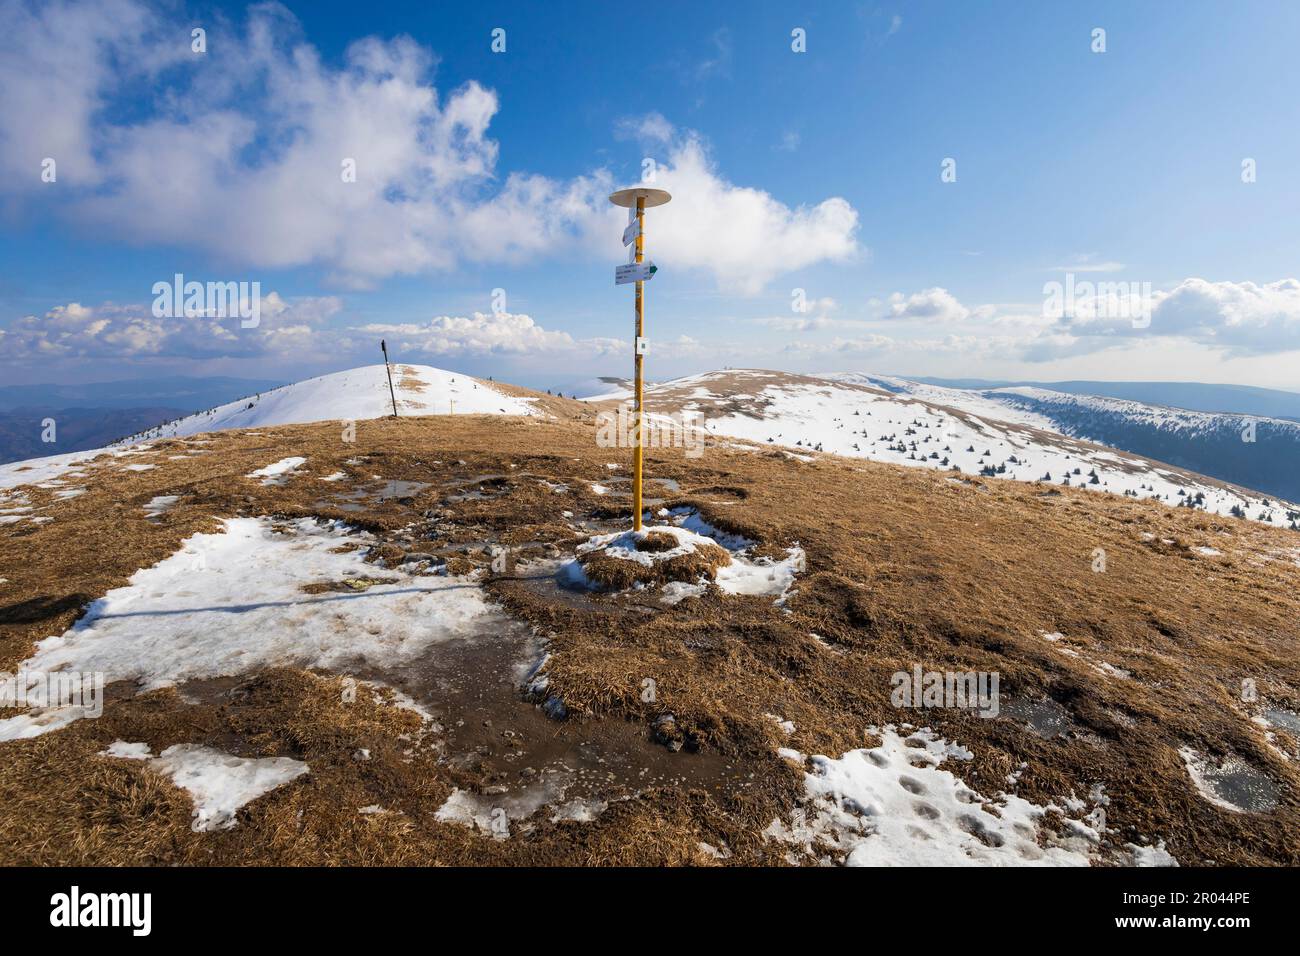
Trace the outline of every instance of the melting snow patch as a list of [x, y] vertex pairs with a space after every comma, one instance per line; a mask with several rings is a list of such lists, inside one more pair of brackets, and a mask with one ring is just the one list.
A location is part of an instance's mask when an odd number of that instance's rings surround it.
[[127, 742], [119, 740], [111, 744], [101, 755], [126, 759], [139, 759], [146, 760], [151, 758], [151, 747], [145, 742]]
[[775, 714], [767, 713], [764, 716], [775, 722], [786, 736], [794, 735], [796, 727], [794, 723]]
[[758, 558], [751, 560], [738, 559], [734, 556], [731, 564], [718, 569], [716, 582], [725, 593], [747, 595], [776, 595], [778, 605], [784, 602], [797, 573], [805, 570], [805, 556], [803, 550], [796, 546], [788, 551], [788, 558], [778, 561], [768, 558]]
[[707, 586], [703, 584], [672, 581], [665, 584], [660, 590], [660, 599], [663, 604], [673, 606], [688, 598], [697, 597], [705, 593]]
[[[672, 525], [645, 526], [640, 532], [633, 531], [617, 532], [593, 537], [576, 548], [580, 555], [600, 550], [608, 557], [630, 561], [649, 567], [657, 563], [694, 552], [700, 545], [713, 543], [702, 536]], [[651, 533], [669, 535], [676, 539], [676, 546], [662, 551], [641, 551], [636, 545]]]
[[[561, 799], [569, 785], [568, 774], [547, 774], [541, 781], [525, 790], [514, 793], [491, 796], [455, 789], [435, 815], [436, 820], [474, 828], [499, 840], [509, 839], [511, 822], [523, 821], [545, 806]], [[565, 817], [561, 819], [577, 819], [577, 817]]]
[[[21, 665], [25, 670], [105, 673], [106, 681], [135, 680], [143, 691], [194, 679], [238, 674], [273, 666], [296, 666], [345, 672], [402, 667], [421, 657], [433, 645], [506, 627], [511, 619], [488, 602], [482, 590], [464, 578], [386, 571], [387, 579], [362, 591], [304, 593], [302, 585], [373, 578], [376, 568], [364, 561], [365, 547], [337, 553], [340, 545], [369, 543], [373, 538], [337, 522], [321, 524], [307, 518], [278, 525], [265, 517], [227, 519], [222, 533], [199, 533], [186, 540], [179, 552], [132, 576], [128, 584], [92, 603], [81, 620], [64, 634], [40, 641], [32, 657]], [[32, 730], [30, 714], [0, 721], [0, 739], [10, 738], [22, 721], [25, 736], [50, 731], [82, 715], [78, 713], [58, 722]]]
[[179, 500], [179, 496], [173, 495], [167, 495], [165, 496], [156, 496], [149, 501], [144, 507], [145, 514], [147, 518], [155, 518], [167, 511]]
[[1048, 809], [1006, 792], [990, 802], [940, 765], [949, 759], [970, 760], [971, 752], [922, 729], [903, 739], [891, 724], [879, 731], [880, 747], [850, 751], [838, 759], [812, 756], [813, 772], [805, 774], [806, 805], [795, 810], [789, 825], [775, 819], [765, 832], [766, 837], [793, 844], [809, 855], [829, 846], [834, 857], [849, 865], [989, 866], [994, 865], [1088, 865], [1096, 833], [1083, 826], [1075, 836], [1059, 837], [1040, 831], [1038, 823]]
[[[704, 521], [694, 509], [679, 508], [659, 515], [677, 523], [646, 526], [640, 533], [629, 531], [595, 536], [577, 547], [580, 555], [600, 550], [609, 557], [631, 561], [649, 567], [658, 562], [691, 553], [704, 544], [719, 545], [730, 554], [730, 563], [717, 569], [715, 582], [724, 593], [757, 596], [775, 596], [779, 606], [787, 599], [796, 574], [806, 569], [805, 552], [797, 545], [786, 550], [786, 558], [779, 560], [763, 557], [750, 557], [748, 553], [755, 543], [741, 536], [720, 531]], [[661, 589], [661, 600], [668, 604], [675, 604], [685, 598], [701, 594], [707, 586], [706, 578], [697, 582], [675, 582]], [[560, 572], [561, 579], [569, 586], [595, 589], [599, 586], [587, 577], [580, 563], [575, 559], [563, 563]], [[661, 551], [640, 551], [636, 542], [650, 533], [666, 534], [676, 539], [676, 547]]]
[[555, 808], [550, 820], [554, 822], [591, 822], [597, 819], [609, 805], [605, 800], [575, 798]]
[[184, 744], [168, 747], [156, 758], [150, 757], [148, 744], [116, 741], [102, 755], [122, 758], [147, 760], [150, 767], [170, 777], [174, 784], [190, 793], [195, 806], [192, 828], [196, 831], [228, 829], [236, 824], [235, 814], [240, 808], [266, 793], [308, 772], [308, 764], [289, 758], [240, 758], [202, 745]]
[[724, 846], [720, 849], [704, 841], [700, 841], [696, 844], [700, 852], [711, 858], [722, 860], [729, 859], [732, 855], [730, 850]]
[[1153, 846], [1141, 846], [1129, 843], [1125, 846], [1131, 854], [1132, 865], [1138, 867], [1179, 867], [1178, 861], [1165, 849], [1165, 844], [1162, 839]]
[[27, 484], [32, 484], [64, 478], [82, 477], [81, 473], [71, 470], [104, 453], [104, 449], [96, 449], [0, 465], [0, 489], [7, 489]]
[[249, 478], [262, 478], [262, 485], [283, 485], [295, 470], [307, 461], [305, 457], [291, 456], [252, 472], [245, 476]]

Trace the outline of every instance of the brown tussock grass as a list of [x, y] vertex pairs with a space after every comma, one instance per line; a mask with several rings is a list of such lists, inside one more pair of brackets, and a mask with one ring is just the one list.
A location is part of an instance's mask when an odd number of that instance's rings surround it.
[[716, 544], [699, 545], [694, 551], [646, 565], [608, 555], [599, 550], [582, 555], [579, 559], [588, 578], [604, 589], [621, 590], [637, 584], [660, 585], [674, 581], [695, 583], [703, 578], [714, 579], [718, 568], [730, 564], [730, 555]]

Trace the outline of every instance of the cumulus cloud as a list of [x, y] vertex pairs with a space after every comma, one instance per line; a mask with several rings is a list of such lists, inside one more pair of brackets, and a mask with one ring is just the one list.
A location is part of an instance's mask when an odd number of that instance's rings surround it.
[[1186, 280], [1157, 301], [1152, 316], [1152, 328], [1159, 334], [1184, 335], [1207, 344], [1239, 352], [1264, 352], [1300, 349], [1300, 280], [1289, 278], [1261, 285], [1250, 282], [1210, 282], [1197, 278]]
[[309, 356], [320, 348], [321, 326], [341, 309], [340, 301], [332, 297], [285, 299], [273, 291], [261, 297], [260, 321], [256, 328], [243, 328], [240, 316], [221, 318], [211, 315], [154, 316], [151, 306], [104, 304], [89, 307], [75, 302], [53, 307], [42, 315], [27, 315], [0, 332], [0, 353], [8, 363], [74, 358], [115, 359], [248, 357], [292, 353], [297, 357]]
[[889, 317], [896, 319], [907, 319], [948, 322], [964, 320], [972, 313], [950, 293], [946, 289], [935, 287], [905, 297], [902, 293], [897, 292], [889, 297]]
[[[1119, 290], [1102, 282], [1060, 320], [1059, 333], [1079, 338], [1105, 339], [1157, 336], [1177, 337], [1238, 355], [1259, 354], [1300, 349], [1300, 280], [1288, 278], [1265, 284], [1187, 278], [1168, 291], [1132, 288], [1133, 284], [1119, 284]], [[1136, 313], [1140, 322], [1131, 320]]]
[[0, 112], [0, 192], [42, 189], [42, 162], [49, 157], [55, 160], [56, 182], [98, 185], [105, 174], [94, 154], [100, 143], [92, 129], [94, 117], [115, 91], [175, 64], [189, 43], [160, 44], [153, 16], [135, 0], [102, 0], [92, 10], [81, 3], [52, 0], [38, 5], [19, 2], [0, 3], [0, 90], [4, 90], [4, 107]]
[[859, 215], [844, 198], [832, 197], [812, 206], [789, 207], [762, 190], [734, 185], [719, 174], [702, 140], [691, 132], [680, 132], [672, 142], [665, 161], [657, 164], [653, 186], [666, 189], [673, 195], [672, 203], [655, 209], [646, 231], [653, 239], [654, 258], [660, 265], [710, 269], [726, 292], [756, 295], [773, 277], [820, 262], [850, 260], [860, 251], [856, 239]]
[[[331, 361], [372, 354], [382, 336], [393, 353], [434, 357], [515, 359], [524, 357], [564, 361], [599, 359], [609, 356], [631, 356], [631, 343], [612, 337], [577, 338], [564, 331], [544, 328], [525, 313], [475, 313], [469, 316], [437, 316], [426, 322], [341, 324], [342, 303], [336, 297], [307, 297], [286, 299], [274, 291], [261, 295], [259, 325], [245, 329], [239, 316], [224, 318], [211, 314], [154, 315], [153, 303], [122, 305], [109, 302], [89, 307], [76, 302], [54, 306], [42, 315], [28, 315], [0, 330], [0, 362], [29, 363], [34, 360], [95, 359], [116, 360], [254, 358]], [[657, 351], [674, 354], [697, 353], [697, 343], [687, 336], [665, 342]]]
[[[623, 213], [607, 203], [614, 177], [602, 168], [563, 179], [498, 168], [498, 147], [488, 129], [500, 106], [498, 94], [473, 80], [447, 92], [433, 85], [434, 55], [409, 37], [359, 39], [347, 48], [339, 66], [326, 63], [287, 10], [276, 4], [253, 6], [241, 32], [215, 22], [209, 29], [207, 55], [189, 51], [189, 26], [134, 0], [69, 0], [33, 7], [14, 2], [0, 5], [0, 85], [6, 92], [0, 132], [0, 195], [38, 194], [75, 222], [135, 241], [202, 249], [235, 263], [271, 268], [317, 265], [344, 286], [365, 287], [390, 276], [453, 269], [463, 263], [518, 263], [541, 256], [609, 255], [617, 262]], [[855, 250], [856, 213], [843, 198], [792, 209], [763, 191], [733, 185], [718, 173], [697, 136], [679, 133], [660, 115], [623, 122], [623, 130], [668, 152], [658, 171], [678, 200], [654, 218], [655, 254], [662, 263], [707, 270], [726, 288], [754, 292], [775, 275], [821, 261], [847, 259]], [[58, 184], [40, 182], [40, 161], [48, 155], [58, 162]]]
[[628, 349], [626, 343], [608, 338], [575, 339], [567, 332], [545, 329], [524, 313], [475, 313], [469, 317], [438, 316], [427, 323], [371, 324], [358, 327], [351, 331], [392, 338], [407, 352], [444, 356], [462, 356], [507, 355], [572, 352], [598, 356]]
[[[831, 319], [823, 315], [807, 319], [759, 319], [759, 323], [786, 332], [880, 326], [893, 330], [907, 327], [916, 337], [870, 335], [790, 345], [786, 350], [815, 352], [876, 351], [885, 348], [923, 352], [962, 352], [974, 358], [995, 357], [1045, 362], [1130, 346], [1137, 340], [1174, 339], [1236, 357], [1300, 350], [1300, 280], [1289, 278], [1263, 284], [1188, 278], [1170, 289], [1152, 290], [1150, 283], [1076, 280], [1045, 285], [1043, 303], [965, 305], [947, 290], [936, 286], [909, 295], [897, 291], [884, 303], [873, 300], [871, 305], [881, 310], [876, 320]], [[925, 333], [946, 323], [960, 323], [963, 333], [936, 337]]]
[[650, 143], [670, 143], [675, 135], [675, 128], [661, 113], [652, 112], [639, 116], [623, 117], [616, 123], [615, 130], [618, 138], [628, 138]]

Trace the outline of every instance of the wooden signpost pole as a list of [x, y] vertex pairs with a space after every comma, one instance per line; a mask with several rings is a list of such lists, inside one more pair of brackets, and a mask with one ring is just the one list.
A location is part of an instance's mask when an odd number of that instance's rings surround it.
[[634, 531], [642, 530], [644, 423], [644, 358], [647, 350], [645, 334], [644, 313], [645, 295], [644, 284], [658, 272], [653, 262], [644, 260], [644, 221], [646, 208], [666, 204], [672, 197], [664, 189], [635, 188], [616, 191], [609, 199], [615, 204], [635, 211], [635, 218], [624, 232], [624, 245], [635, 242], [633, 262], [615, 269], [615, 284], [635, 283], [634, 392], [636, 431], [633, 462], [633, 521]]
[[[634, 530], [641, 531], [642, 522], [643, 460], [644, 433], [643, 402], [643, 376], [644, 354], [642, 349], [637, 347], [634, 354], [635, 386], [636, 443], [634, 453], [633, 502]], [[644, 340], [644, 280], [637, 280], [635, 284], [635, 340], [638, 344]], [[636, 202], [637, 230], [635, 241], [635, 264], [643, 263], [644, 245], [644, 218], [645, 202], [644, 197], [638, 197]]]

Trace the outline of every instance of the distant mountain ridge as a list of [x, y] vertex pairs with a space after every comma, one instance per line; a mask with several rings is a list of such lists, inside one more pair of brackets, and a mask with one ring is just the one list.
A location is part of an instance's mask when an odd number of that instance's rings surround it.
[[[983, 415], [990, 415], [1117, 448], [1295, 502], [1300, 499], [1300, 421], [1252, 414], [1196, 410], [1105, 396], [1070, 393], [1037, 386], [1011, 386], [981, 389], [948, 387], [894, 377], [850, 373], [829, 378], [865, 382], [891, 391]], [[1248, 397], [1253, 392], [1284, 396], [1288, 393], [1259, 389], [1244, 392]], [[1209, 388], [1239, 388], [1235, 386], [1213, 386]]]
[[[76, 452], [102, 447], [127, 435], [235, 398], [275, 388], [279, 383], [267, 380], [229, 377], [164, 377], [123, 381], [0, 386], [0, 464], [58, 453]], [[55, 441], [47, 442], [46, 420], [54, 421]]]
[[[0, 412], [0, 464], [45, 456], [54, 453], [74, 452], [102, 447], [122, 436], [184, 413], [181, 409], [163, 407], [89, 408], [58, 408], [26, 406]], [[46, 442], [46, 421], [53, 421], [55, 441]]]
[[[780, 447], [797, 457], [823, 452], [946, 471], [961, 475], [1074, 486], [1255, 520], [1283, 527], [1300, 527], [1300, 506], [1276, 493], [1261, 493], [1203, 470], [1178, 467], [1167, 459], [1144, 455], [1125, 445], [1105, 444], [1071, 435], [1051, 418], [1060, 411], [1049, 407], [1025, 407], [994, 390], [984, 392], [946, 388], [885, 376], [850, 373], [809, 376], [762, 369], [726, 369], [649, 385], [646, 391], [652, 426], [665, 415], [692, 416], [707, 432]], [[613, 406], [628, 401], [629, 391], [623, 387], [584, 400]], [[1203, 413], [1184, 413], [1212, 422], [1217, 417]]]
[[1039, 388], [1062, 393], [1103, 397], [1135, 401], [1150, 405], [1161, 405], [1194, 411], [1232, 413], [1300, 421], [1300, 392], [1231, 384], [1206, 384], [1190, 382], [1117, 382], [1076, 380], [1056, 382], [968, 379], [950, 379], [921, 376], [917, 377], [899, 377], [912, 382], [977, 391], [1022, 387]]

